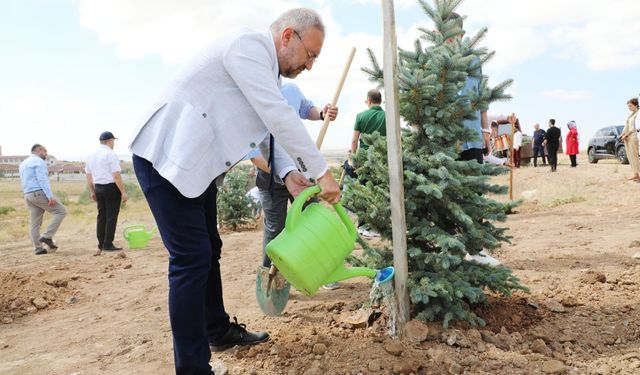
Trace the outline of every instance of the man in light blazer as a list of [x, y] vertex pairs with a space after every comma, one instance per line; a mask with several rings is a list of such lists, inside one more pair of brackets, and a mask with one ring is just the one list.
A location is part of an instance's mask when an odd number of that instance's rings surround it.
[[175, 367], [178, 374], [212, 374], [209, 364], [211, 351], [220, 351], [236, 345], [250, 345], [268, 340], [268, 333], [249, 333], [243, 324], [231, 323], [224, 307], [219, 262], [222, 244], [216, 225], [216, 180], [254, 148], [271, 132], [279, 145], [273, 148], [276, 172], [294, 196], [312, 183], [306, 178], [315, 179], [322, 189], [320, 197], [332, 204], [339, 201], [339, 188], [323, 157], [308, 134], [297, 114], [287, 103], [280, 92], [280, 75], [293, 78], [305, 70], [310, 70], [321, 51], [325, 34], [321, 17], [314, 10], [299, 8], [285, 12], [273, 22], [268, 32], [258, 32], [246, 29], [216, 41], [200, 56], [184, 68], [162, 93], [143, 123], [135, 130], [130, 147], [133, 154], [133, 163], [137, 177], [153, 214], [165, 245], [169, 252], [169, 312], [173, 335]]

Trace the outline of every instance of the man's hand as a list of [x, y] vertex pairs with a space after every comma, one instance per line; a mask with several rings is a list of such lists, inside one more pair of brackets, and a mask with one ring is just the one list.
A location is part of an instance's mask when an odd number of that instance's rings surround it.
[[307, 179], [301, 173], [297, 171], [290, 171], [285, 178], [285, 185], [290, 194], [295, 198], [305, 189], [309, 187], [314, 185]]
[[95, 191], [92, 191], [91, 193], [91, 197], [92, 201], [96, 202], [97, 200]]
[[483, 137], [484, 145], [483, 147], [489, 150], [491, 149], [490, 146], [490, 138], [491, 134], [489, 133], [483, 132]]
[[55, 206], [57, 203], [56, 199], [52, 197], [48, 201], [48, 206]]
[[125, 193], [123, 193], [122, 196], [122, 202], [126, 203], [127, 202], [129, 198], [127, 194]]
[[318, 179], [318, 182], [321, 188], [320, 197], [326, 201], [331, 204], [337, 204], [340, 200], [340, 189], [338, 184], [335, 180], [330, 170], [328, 170], [323, 176]]
[[330, 105], [331, 104], [326, 104], [323, 110], [324, 119], [329, 118], [330, 121], [334, 121], [337, 117], [338, 113], [338, 108], [336, 105], [335, 107]]

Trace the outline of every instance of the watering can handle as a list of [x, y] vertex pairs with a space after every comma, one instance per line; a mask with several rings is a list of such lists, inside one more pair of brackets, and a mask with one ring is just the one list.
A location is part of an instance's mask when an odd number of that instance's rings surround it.
[[357, 237], [357, 231], [354, 224], [344, 208], [340, 203], [337, 203], [332, 206], [344, 224], [350, 236], [354, 241]]
[[126, 227], [123, 232], [123, 236], [125, 240], [128, 240], [128, 235], [130, 231], [135, 230], [139, 230], [141, 229], [146, 231], [146, 229], [144, 225], [131, 225], [133, 226]]
[[[285, 228], [289, 228], [289, 230], [293, 230], [299, 221], [302, 211], [303, 206], [308, 199], [315, 195], [319, 194], [322, 191], [318, 184], [306, 189], [299, 194], [294, 201], [286, 217]], [[332, 206], [346, 227], [349, 234], [354, 240], [357, 236], [356, 228], [343, 207], [340, 203], [337, 203]]]

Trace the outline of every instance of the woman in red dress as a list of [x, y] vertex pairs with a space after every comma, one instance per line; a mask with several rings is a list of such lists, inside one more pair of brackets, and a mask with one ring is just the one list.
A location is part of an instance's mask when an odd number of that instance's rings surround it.
[[579, 152], [579, 141], [577, 127], [575, 121], [571, 121], [567, 124], [569, 131], [566, 137], [566, 154], [569, 155], [571, 162], [571, 167], [577, 167], [577, 155]]

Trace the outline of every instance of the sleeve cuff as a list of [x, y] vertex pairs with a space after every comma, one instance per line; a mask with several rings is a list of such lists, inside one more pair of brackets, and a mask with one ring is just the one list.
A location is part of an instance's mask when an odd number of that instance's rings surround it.
[[329, 169], [328, 167], [325, 167], [322, 172], [323, 173], [321, 173], [317, 176], [315, 178], [316, 181], [320, 178], [324, 176]]
[[292, 166], [288, 166], [278, 171], [278, 175], [283, 184], [284, 182], [284, 180], [287, 174], [292, 171], [297, 170], [296, 168]]

